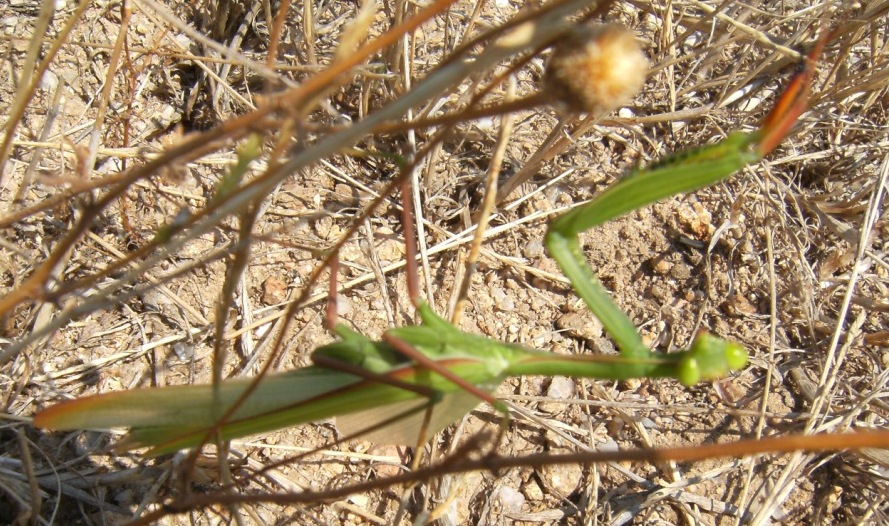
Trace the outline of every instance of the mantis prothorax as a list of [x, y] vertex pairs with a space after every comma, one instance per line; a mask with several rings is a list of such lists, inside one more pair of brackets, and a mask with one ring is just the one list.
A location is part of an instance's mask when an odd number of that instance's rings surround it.
[[[680, 153], [643, 169], [635, 169], [589, 202], [552, 221], [546, 237], [547, 247], [575, 288], [621, 349], [618, 357], [565, 356], [529, 349], [462, 332], [436, 315], [426, 303], [417, 304], [422, 324], [389, 330], [383, 341], [373, 341], [340, 324], [334, 329], [340, 341], [315, 350], [316, 362], [349, 364], [340, 370], [318, 364], [269, 377], [219, 426], [218, 421], [247, 388], [248, 379], [222, 382], [216, 399], [210, 385], [201, 385], [144, 389], [98, 395], [61, 403], [36, 414], [33, 425], [53, 429], [128, 427], [131, 431], [121, 448], [150, 447], [150, 455], [170, 452], [204, 443], [213, 427], [224, 440], [336, 416], [343, 432], [367, 430], [386, 416], [408, 415], [372, 438], [385, 442], [414, 444], [418, 424], [426, 417], [429, 433], [441, 429], [479, 404], [479, 394], [468, 392], [447, 377], [456, 378], [488, 394], [507, 377], [522, 375], [557, 375], [609, 379], [672, 377], [687, 385], [720, 377], [747, 364], [747, 355], [740, 345], [701, 332], [687, 350], [667, 354], [648, 350], [629, 318], [612, 301], [587, 264], [578, 244], [578, 234], [613, 218], [672, 195], [691, 191], [716, 183], [768, 154], [781, 140], [805, 108], [815, 63], [825, 42], [823, 37], [801, 66], [761, 127], [753, 133], [735, 132], [717, 144]], [[395, 343], [406, 345], [433, 366], [419, 364], [404, 357]], [[367, 372], [359, 377], [348, 371], [349, 367]], [[431, 416], [422, 413], [431, 406]]]

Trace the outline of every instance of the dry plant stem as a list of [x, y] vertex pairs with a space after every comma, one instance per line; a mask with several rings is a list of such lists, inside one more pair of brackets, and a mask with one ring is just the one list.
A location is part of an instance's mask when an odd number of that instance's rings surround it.
[[[562, 135], [565, 126], [574, 117], [570, 115], [562, 115], [547, 137], [530, 158], [521, 165], [523, 166], [503, 184], [495, 198], [498, 203], [503, 202], [513, 191], [526, 182], [537, 173], [540, 163], [552, 158], [565, 150], [570, 143]], [[596, 123], [600, 115], [589, 115], [583, 122]], [[575, 137], [580, 136], [580, 130], [571, 135]]]
[[[278, 50], [283, 29], [286, 18], [290, 10], [291, 0], [281, 0], [278, 11], [274, 19], [270, 33], [269, 45], [266, 66], [273, 71], [278, 59]], [[267, 80], [267, 89], [271, 91], [271, 79]]]
[[[513, 124], [513, 117], [511, 113], [507, 113], [502, 117], [498, 142], [493, 153], [486, 178], [484, 199], [469, 254], [466, 260], [464, 277], [461, 283], [458, 298], [451, 320], [452, 324], [459, 325], [471, 285], [471, 280], [476, 269], [481, 248], [493, 209], [496, 204], [497, 184], [507, 146], [512, 134]], [[515, 83], [512, 78], [507, 91], [507, 101], [513, 97], [516, 89]]]
[[[14, 206], [18, 207], [25, 201], [25, 197], [35, 178], [35, 175], [47, 150], [47, 146], [37, 146], [16, 190], [7, 212]], [[43, 124], [40, 136], [38, 142], [47, 144], [51, 138], [53, 129], [60, 115], [62, 103], [62, 96], [68, 89], [67, 82], [61, 79], [54, 91], [52, 99], [50, 103], [46, 121]], [[22, 141], [14, 141], [12, 145], [16, 145]]]
[[[354, 142], [375, 130], [378, 125], [435, 95], [469, 74], [499, 62], [517, 52], [549, 42], [565, 30], [562, 18], [584, 5], [581, 0], [570, 0], [553, 7], [529, 23], [528, 34], [509, 40], [509, 35], [481, 54], [473, 62], [461, 61], [449, 63], [432, 74], [414, 89], [375, 114], [347, 129], [321, 140], [318, 144], [244, 187], [238, 194], [219, 204], [219, 209], [208, 208], [200, 213], [208, 218], [187, 232], [192, 238], [211, 229], [217, 222], [259, 196], [267, 195], [276, 184], [288, 175]], [[240, 138], [260, 119], [276, 111], [297, 106], [304, 100], [311, 100], [314, 94], [328, 89], [329, 82], [336, 84], [338, 74], [357, 64], [372, 52], [387, 46], [402, 33], [414, 29], [424, 20], [434, 15], [448, 3], [440, 1], [350, 55], [342, 61], [308, 79], [305, 83], [249, 114], [226, 122], [204, 134], [187, 139], [160, 157], [134, 169], [92, 207], [86, 210], [82, 219], [59, 243], [45, 262], [32, 272], [22, 285], [0, 300], [0, 313], [10, 312], [12, 307], [25, 300], [39, 298], [50, 269], [58, 262], [61, 254], [75, 243], [101, 210], [122, 194], [134, 181], [154, 173], [161, 167], [172, 162], [186, 162], [195, 158], [194, 152], [203, 145], [222, 139]]]
[[[345, 82], [341, 75], [361, 63], [368, 57], [392, 44], [403, 33], [414, 29], [439, 13], [454, 0], [439, 0], [410, 19], [390, 30], [345, 58], [306, 80], [303, 84], [286, 92], [255, 111], [225, 122], [207, 132], [186, 139], [157, 158], [131, 170], [92, 207], [85, 212], [84, 216], [65, 238], [60, 241], [46, 261], [28, 277], [22, 285], [0, 300], [0, 313], [8, 313], [16, 305], [24, 301], [41, 297], [41, 290], [51, 269], [70, 246], [74, 245], [102, 209], [115, 200], [135, 181], [157, 173], [162, 167], [179, 162], [188, 162], [200, 157], [194, 153], [206, 145], [223, 139], [236, 140], [242, 137], [266, 117], [281, 111], [286, 112], [302, 107], [306, 101], [311, 101], [315, 95]], [[292, 171], [279, 171], [274, 173], [280, 180]], [[568, 2], [573, 5], [581, 2]]]
[[[777, 314], [777, 297], [775, 263], [773, 240], [773, 230], [769, 228], [766, 232], [766, 240], [769, 282], [770, 315], [769, 338], [769, 351], [765, 373], [755, 434], [755, 438], [761, 438], [766, 424], [766, 415], [769, 411], [768, 403], [771, 396], [771, 387], [773, 378], [772, 371], [776, 366], [775, 355], [778, 323]], [[742, 485], [742, 491], [738, 501], [740, 509], [746, 509], [748, 502], [748, 494], [753, 480], [755, 464], [751, 459], [748, 463], [744, 481]], [[736, 524], [740, 524], [742, 514], [736, 517]]]
[[488, 456], [480, 459], [451, 460], [442, 464], [387, 478], [324, 491], [295, 494], [257, 495], [195, 495], [167, 505], [134, 521], [132, 525], [150, 524], [160, 518], [173, 513], [182, 513], [195, 508], [221, 503], [261, 502], [282, 504], [317, 503], [346, 497], [350, 495], [422, 480], [427, 480], [444, 475], [480, 471], [498, 472], [519, 467], [536, 467], [570, 464], [594, 464], [610, 462], [637, 462], [656, 463], [669, 461], [682, 462], [694, 462], [707, 459], [796, 452], [825, 452], [872, 447], [885, 449], [889, 448], [889, 431], [867, 431], [854, 433], [807, 435], [798, 435], [745, 440], [722, 444], [713, 444], [673, 448], [637, 449], [624, 451], [594, 452], [555, 455], [549, 454], [539, 454], [517, 457]]
[[[427, 117], [405, 122], [397, 122], [387, 123], [379, 127], [378, 133], [395, 134], [417, 129], [456, 124], [479, 119], [504, 115], [523, 110], [528, 110], [551, 103], [552, 98], [543, 93], [537, 93], [520, 99], [505, 102], [496, 105], [473, 108], [472, 107], [453, 113], [432, 117]], [[487, 92], [498, 83], [494, 82], [483, 92]]]
[[[240, 224], [238, 235], [239, 243], [226, 273], [223, 288], [218, 298], [215, 310], [213, 347], [212, 378], [217, 407], [221, 406], [220, 399], [220, 385], [223, 380], [223, 372], [226, 359], [226, 353], [228, 342], [224, 337], [230, 303], [234, 300], [237, 287], [249, 263], [251, 242], [250, 237], [261, 207], [255, 204], [247, 207], [239, 216]], [[234, 483], [228, 465], [229, 443], [220, 437], [216, 437], [218, 467], [224, 483]], [[234, 516], [238, 516], [235, 510], [231, 510]]]
[[29, 509], [29, 515], [28, 520], [29, 524], [38, 524], [39, 522], [42, 500], [42, 493], [40, 489], [34, 469], [34, 464], [31, 452], [30, 442], [26, 436], [24, 428], [18, 427], [16, 430], [17, 439], [21, 455], [23, 472], [26, 475], [30, 492], [30, 501], [27, 505]]
[[414, 172], [413, 167], [420, 157], [411, 164], [411, 169], [402, 169], [400, 188], [403, 203], [402, 208], [402, 218], [403, 234], [406, 250], [405, 266], [409, 298], [413, 305], [417, 305], [420, 298], [415, 243], [417, 243], [414, 211], [415, 207], [413, 189], [410, 176]]
[[131, 11], [127, 1], [121, 5], [121, 25], [111, 55], [103, 84], [103, 88], [98, 100], [99, 105], [91, 133], [88, 155], [85, 166], [90, 167], [95, 165], [98, 150], [102, 137], [102, 124], [105, 120], [106, 115], [110, 102], [111, 92], [114, 86], [114, 77], [116, 76], [129, 25]]
[[[258, 121], [274, 112], [300, 105], [301, 101], [312, 100], [314, 94], [328, 89], [331, 84], [336, 85], [339, 74], [358, 64], [371, 53], [388, 45], [403, 32], [414, 28], [450, 3], [439, 1], [344, 59], [310, 78], [306, 82], [250, 114], [230, 120], [205, 133], [186, 139], [161, 156], [133, 169], [93, 205], [85, 210], [82, 218], [56, 246], [48, 258], [32, 272], [21, 285], [0, 300], [0, 313], [7, 314], [19, 303], [44, 296], [44, 286], [52, 270], [103, 209], [120, 196], [135, 181], [154, 174], [162, 167], [172, 163], [189, 161], [198, 158], [206, 146], [223, 139], [237, 139], [247, 134]], [[369, 119], [331, 137], [255, 181], [236, 195], [220, 203], [218, 207], [210, 207], [191, 219], [194, 227], [166, 245], [170, 253], [183, 245], [187, 240], [210, 230], [225, 217], [239, 210], [248, 203], [267, 194], [281, 180], [291, 173], [354, 142], [371, 131], [377, 120]], [[423, 84], [428, 88], [413, 98], [405, 94], [391, 110], [400, 113], [412, 104], [431, 96], [428, 92], [439, 91], [472, 71], [467, 63], [460, 63], [451, 74], [433, 78]], [[545, 22], [541, 38], [553, 38], [561, 16], [571, 12], [572, 7], [583, 3], [575, 0], [558, 9], [553, 9], [550, 17], [541, 17]], [[503, 46], [481, 56], [491, 57], [487, 64], [492, 64], [522, 49], [522, 46]], [[4, 363], [28, 345], [23, 341], [7, 348], [0, 356], [0, 364]], [[141, 266], [149, 267], [160, 258], [153, 258]]]
[[247, 207], [239, 217], [240, 226], [238, 234], [238, 239], [231, 263], [228, 267], [222, 289], [218, 298], [215, 311], [214, 329], [212, 379], [213, 383], [218, 385], [223, 379], [223, 370], [226, 360], [226, 340], [224, 336], [229, 306], [234, 299], [237, 287], [249, 263], [251, 242], [251, 233], [257, 219], [260, 208], [254, 205]]
[[[435, 149], [426, 150], [430, 152], [413, 164], [412, 168], [405, 181], [411, 194], [411, 202], [413, 210], [413, 222], [411, 226], [416, 233], [416, 237], [411, 237], [410, 244], [416, 242], [419, 249], [420, 263], [423, 270], [424, 288], [427, 297], [432, 298], [433, 285], [432, 280], [432, 273], [428, 256], [428, 248], [426, 242], [426, 233], [423, 222], [423, 209], [420, 191], [419, 173], [421, 164], [425, 164], [426, 168], [430, 167], [429, 161], [432, 157], [432, 153], [441, 146], [437, 139]], [[412, 58], [415, 53], [412, 44], [416, 40], [410, 35], [405, 35], [398, 49], [402, 56], [402, 81], [407, 89], [412, 88]], [[409, 130], [406, 134], [406, 150], [410, 156], [417, 156], [417, 138], [414, 130]], [[405, 118], [412, 119], [414, 115], [413, 110], [408, 110], [405, 114]], [[419, 295], [419, 282], [415, 287], [415, 293]], [[420, 459], [418, 454], [414, 460]], [[428, 417], [432, 413], [426, 413]], [[419, 296], [414, 296], [414, 300]]]
[[[81, 0], [63, 28], [48, 50], [26, 87], [17, 89], [16, 100], [12, 103], [10, 116], [5, 123], [6, 134], [0, 147], [0, 187], [4, 184], [6, 164], [16, 129], [28, 107], [28, 103], [33, 97], [44, 73], [48, 70], [49, 66], [68, 36], [82, 16], [91, 0]], [[40, 34], [45, 34], [46, 26], [51, 20], [54, 9], [50, 2], [44, 2], [37, 30]], [[38, 51], [42, 38], [34, 38], [30, 40]]]
[[[849, 345], [838, 349], [844, 330], [844, 323], [850, 307], [861, 268], [858, 262], [862, 261], [876, 222], [889, 176], [889, 155], [882, 162], [879, 181], [874, 185], [864, 222], [860, 234], [855, 262], [849, 278], [835, 329], [828, 347], [828, 354], [818, 384], [819, 388], [804, 430], [809, 433], [819, 425], [824, 424], [829, 415], [823, 412], [830, 399], [833, 385], [845, 358]], [[777, 503], [782, 502], [793, 488], [790, 480], [793, 473], [811, 459], [800, 450], [794, 453], [777, 479], [776, 490], [770, 494], [754, 518], [751, 524], [760, 524], [769, 521]]]
[[310, 64], [317, 64], [317, 59], [315, 55], [315, 49], [314, 26], [313, 22], [314, 18], [312, 2], [305, 2], [303, 7], [302, 18], [303, 24], [302, 28], [306, 36], [305, 40], [306, 44], [305, 49], [307, 62]]
[[[284, 78], [274, 70], [239, 53], [229, 47], [219, 43], [196, 30], [176, 17], [167, 6], [162, 5], [153, 0], [137, 0], [136, 5], [147, 14], [149, 11], [196, 42], [218, 53], [227, 60], [218, 61], [224, 64], [236, 63], [266, 78], [280, 81]], [[186, 58], [194, 59], [196, 64], [206, 73], [215, 76], [214, 72], [205, 67], [203, 63], [208, 61], [203, 57], [191, 56]], [[236, 98], [241, 95], [230, 91]], [[215, 81], [222, 81], [217, 75]]]
[[[317, 159], [333, 153], [374, 131], [378, 125], [390, 119], [392, 115], [402, 114], [412, 107], [436, 95], [459, 80], [481, 69], [486, 69], [517, 53], [539, 46], [556, 38], [568, 28], [562, 18], [587, 3], [579, 0], [573, 0], [564, 2], [533, 19], [527, 29], [519, 34], [507, 33], [473, 60], [451, 61], [385, 108], [333, 136], [321, 140], [311, 148], [299, 153], [292, 159], [274, 170], [246, 185], [239, 191], [220, 202], [219, 207], [211, 212], [220, 217], [233, 213], [255, 198], [262, 198], [284, 177], [311, 164]], [[383, 191], [357, 218], [345, 234], [330, 250], [330, 255], [316, 267], [299, 297], [288, 306], [283, 327], [276, 335], [272, 348], [276, 350], [267, 360], [260, 372], [250, 385], [207, 434], [205, 440], [217, 433], [219, 429], [254, 391], [274, 361], [287, 328], [296, 310], [300, 308], [324, 269], [328, 267], [334, 256], [362, 223], [397, 185], [402, 185], [410, 172], [403, 169], [400, 176], [391, 182], [387, 190]], [[207, 225], [196, 224], [190, 235], [198, 235], [210, 229], [216, 222], [203, 221]]]

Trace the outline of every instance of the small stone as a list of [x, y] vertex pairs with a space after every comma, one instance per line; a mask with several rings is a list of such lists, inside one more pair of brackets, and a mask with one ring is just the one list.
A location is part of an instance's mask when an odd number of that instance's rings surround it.
[[684, 45], [690, 48], [693, 48], [697, 46], [701, 43], [703, 38], [701, 32], [695, 31], [688, 35], [684, 42]]
[[475, 127], [480, 130], [486, 132], [492, 132], [495, 128], [495, 120], [489, 117], [484, 117], [486, 118], [481, 118], [474, 122]]
[[350, 300], [346, 297], [340, 294], [336, 298], [336, 308], [338, 316], [348, 317], [352, 312], [352, 304]]
[[754, 304], [745, 297], [739, 294], [734, 294], [723, 305], [724, 309], [729, 316], [738, 317], [743, 317], [756, 314], [758, 310]]
[[619, 445], [615, 441], [610, 438], [605, 438], [607, 439], [596, 447], [597, 451], [604, 452], [614, 452], [620, 450]]
[[173, 351], [176, 355], [179, 360], [186, 361], [190, 360], [194, 357], [195, 353], [195, 349], [193, 345], [182, 342], [176, 342], [171, 346]]
[[528, 501], [533, 502], [538, 502], [543, 499], [543, 492], [538, 483], [533, 479], [523, 485], [521, 489], [522, 493]]
[[48, 91], [54, 91], [58, 85], [58, 77], [52, 71], [48, 70], [42, 75], [38, 85], [39, 89], [42, 89]]
[[271, 276], [264, 281], [262, 287], [263, 291], [261, 300], [266, 305], [276, 305], [286, 300], [287, 294], [287, 286], [285, 281], [281, 278], [277, 276]]
[[563, 498], [571, 496], [576, 491], [580, 484], [583, 473], [583, 467], [577, 464], [567, 464], [563, 465], [544, 466], [540, 471], [540, 474], [546, 488], [555, 493], [558, 497]]
[[575, 394], [575, 389], [576, 385], [573, 379], [561, 376], [553, 377], [547, 390], [547, 396], [555, 399], [564, 400], [572, 399]]
[[600, 322], [592, 316], [574, 312], [569, 312], [558, 317], [555, 323], [557, 328], [564, 331], [573, 337], [588, 340], [595, 340], [601, 337], [604, 329]]
[[313, 226], [316, 234], [319, 238], [329, 241], [339, 238], [342, 231], [341, 227], [335, 223], [332, 217], [328, 216], [324, 216], [315, 221]]
[[663, 285], [659, 283], [654, 283], [651, 287], [649, 291], [650, 295], [654, 298], [660, 301], [664, 302], [669, 298], [670, 294], [669, 290]]
[[359, 202], [351, 186], [341, 183], [335, 185], [334, 192], [337, 201], [342, 204], [349, 206], [353, 206]]
[[544, 246], [540, 241], [534, 240], [526, 244], [523, 249], [523, 254], [525, 258], [531, 259], [535, 259], [544, 256]]
[[712, 223], [712, 216], [708, 210], [699, 203], [695, 202], [690, 205], [684, 205], [679, 208], [677, 212], [677, 218], [680, 224], [686, 227], [694, 236], [698, 240], [705, 240], [710, 238], [715, 229]]
[[379, 457], [388, 457], [392, 460], [381, 461], [374, 462], [374, 469], [377, 475], [381, 477], [391, 477], [401, 474], [405, 468], [401, 464], [401, 455], [398, 446], [388, 445], [378, 445], [371, 448], [367, 453]]
[[[552, 378], [546, 392], [546, 396], [558, 401], [569, 400], [575, 398], [576, 389], [576, 385], [573, 379], [560, 376], [556, 376]], [[556, 414], [564, 411], [566, 404], [559, 402], [541, 402], [538, 407], [539, 410], [550, 414]]]
[[494, 287], [491, 291], [491, 296], [494, 300], [496, 306], [499, 310], [507, 312], [515, 310], [515, 302], [502, 288]]
[[258, 326], [254, 331], [254, 336], [257, 338], [261, 338], [265, 336], [272, 327], [272, 323], [269, 323]]
[[621, 118], [626, 119], [630, 119], [634, 117], [635, 117], [635, 112], [630, 108], [625, 107], [618, 110], [618, 116]]
[[360, 508], [366, 508], [370, 499], [366, 495], [360, 494], [356, 494], [348, 497], [348, 501], [356, 506]]
[[486, 484], [482, 474], [475, 472], [463, 475], [456, 489], [456, 497], [453, 498], [453, 506], [455, 510], [454, 514], [449, 513], [456, 524], [471, 524], [470, 518], [475, 511], [470, 502], [477, 502], [476, 498], [478, 493], [485, 490]]
[[404, 258], [405, 252], [405, 247], [404, 243], [396, 239], [386, 239], [376, 248], [378, 257], [381, 262], [393, 262], [400, 261]]
[[619, 437], [622, 436], [623, 431], [626, 426], [624, 421], [620, 419], [615, 419], [608, 422], [606, 426], [609, 436], [615, 436]]
[[642, 383], [641, 379], [635, 378], [629, 378], [622, 381], [622, 383], [625, 387], [627, 391], [636, 391], [641, 387]]
[[663, 256], [658, 256], [650, 260], [652, 267], [653, 271], [657, 274], [661, 275], [665, 275], [673, 268], [673, 264], [669, 261]]
[[114, 500], [118, 505], [123, 506], [130, 506], [134, 501], [135, 495], [133, 489], [125, 489], [118, 492], [114, 495]]
[[686, 280], [690, 278], [692, 274], [692, 270], [690, 266], [684, 263], [676, 263], [670, 271], [670, 276], [677, 280]]
[[516, 490], [508, 486], [500, 486], [498, 493], [498, 497], [501, 503], [503, 511], [509, 513], [519, 512], [526, 501], [525, 496]]

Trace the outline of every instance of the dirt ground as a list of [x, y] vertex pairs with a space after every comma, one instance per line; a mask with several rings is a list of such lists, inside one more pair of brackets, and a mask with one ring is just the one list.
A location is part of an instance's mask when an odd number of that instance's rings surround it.
[[[632, 29], [652, 64], [647, 83], [634, 101], [603, 116], [570, 115], [554, 107], [519, 109], [501, 163], [495, 154], [501, 118], [462, 119], [435, 145], [439, 125], [387, 132], [381, 125], [325, 151], [329, 139], [385, 113], [389, 122], [460, 112], [486, 86], [483, 104], [498, 105], [508, 97], [504, 76], [511, 65], [518, 98], [538, 91], [550, 48], [528, 49], [475, 70], [401, 110], [392, 109], [411, 89], [467, 56], [485, 57], [492, 40], [466, 43], [540, 7], [535, 3], [458, 1], [409, 33], [386, 43], [347, 73], [333, 74], [336, 62], [378, 42], [395, 21], [417, 15], [420, 5], [388, 1], [362, 11], [357, 2], [294, 3], [276, 27], [284, 2], [134, 2], [127, 16], [117, 2], [61, 2], [54, 14], [35, 2], [7, 0], [0, 7], [5, 70], [0, 92], [7, 152], [0, 181], [3, 336], [0, 357], [4, 414], [0, 446], [0, 523], [115, 524], [142, 517], [165, 524], [270, 524], [887, 524], [886, 451], [737, 455], [697, 461], [529, 462], [522, 466], [417, 477], [413, 485], [387, 485], [386, 478], [406, 474], [417, 450], [356, 440], [331, 445], [339, 435], [332, 419], [234, 440], [222, 470], [216, 448], [207, 446], [191, 468], [184, 452], [149, 459], [140, 451], [110, 451], [121, 431], [50, 432], [30, 425], [33, 414], [63, 400], [132, 388], [210, 383], [215, 362], [227, 379], [306, 367], [312, 350], [335, 339], [324, 327], [329, 271], [319, 265], [335, 243], [356, 227], [339, 250], [339, 319], [375, 341], [389, 328], [417, 323], [407, 290], [401, 197], [386, 190], [403, 166], [414, 166], [421, 230], [420, 292], [442, 316], [453, 313], [488, 174], [496, 166], [501, 184], [530, 176], [495, 207], [459, 327], [468, 332], [561, 354], [615, 355], [615, 345], [570, 287], [542, 244], [549, 219], [597, 194], [633, 167], [758, 126], [820, 30], [825, 14], [833, 32], [818, 66], [810, 109], [769, 158], [712, 187], [637, 210], [581, 235], [583, 251], [598, 276], [653, 349], [683, 350], [701, 328], [740, 343], [750, 353], [750, 365], [727, 378], [687, 389], [674, 380], [597, 381], [562, 377], [509, 378], [493, 392], [512, 408], [509, 422], [487, 403], [433, 438], [424, 449], [420, 466], [445, 466], [461, 460], [704, 445], [752, 438], [885, 429], [889, 328], [889, 259], [887, 255], [887, 21], [888, 1], [837, 7], [784, 2], [781, 11], [734, 2], [617, 3], [603, 17]], [[260, 138], [262, 153], [235, 187], [227, 178], [250, 132]], [[364, 219], [355, 219], [380, 194], [383, 202]], [[310, 85], [311, 97], [284, 99]], [[289, 101], [253, 120], [248, 119], [281, 100]], [[365, 492], [347, 489], [360, 483], [378, 484]], [[280, 166], [296, 167], [272, 181]], [[34, 73], [48, 56], [47, 72]]]

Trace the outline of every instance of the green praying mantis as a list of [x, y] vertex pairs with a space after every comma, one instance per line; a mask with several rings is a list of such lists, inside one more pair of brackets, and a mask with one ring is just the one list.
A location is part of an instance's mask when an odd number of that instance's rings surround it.
[[667, 197], [711, 185], [756, 162], [775, 148], [807, 107], [807, 97], [817, 60], [826, 40], [823, 36], [810, 52], [759, 129], [751, 133], [735, 132], [717, 144], [682, 152], [645, 168], [636, 168], [592, 200], [555, 219], [549, 226], [545, 244], [574, 288], [619, 347], [619, 356], [565, 356], [526, 348], [463, 332], [435, 314], [429, 305], [419, 302], [416, 308], [423, 323], [389, 330], [380, 341], [373, 341], [339, 323], [334, 330], [340, 341], [317, 349], [312, 356], [315, 365], [267, 377], [244, 399], [250, 380], [229, 380], [217, 386], [199, 385], [143, 389], [97, 395], [61, 403], [39, 412], [32, 422], [38, 427], [58, 430], [123, 427], [131, 430], [119, 447], [125, 449], [148, 447], [152, 456], [200, 445], [212, 439], [226, 440], [336, 416], [341, 432], [379, 442], [415, 444], [420, 438], [444, 428], [485, 400], [503, 409], [490, 393], [507, 377], [526, 375], [560, 375], [601, 379], [674, 378], [687, 385], [722, 377], [747, 365], [747, 354], [740, 345], [701, 331], [686, 350], [671, 353], [653, 352], [644, 345], [632, 321], [614, 304], [588, 264], [580, 249], [577, 235], [611, 219]]

